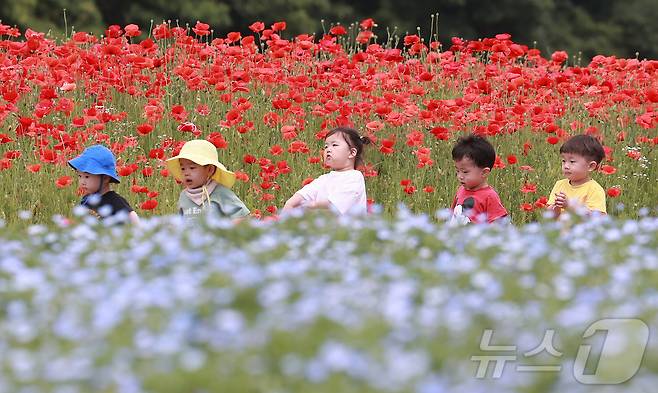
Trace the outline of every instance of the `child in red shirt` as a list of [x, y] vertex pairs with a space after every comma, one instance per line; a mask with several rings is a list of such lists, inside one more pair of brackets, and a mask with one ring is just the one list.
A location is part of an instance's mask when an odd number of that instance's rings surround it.
[[451, 222], [463, 223], [474, 222], [486, 222], [491, 223], [508, 215], [508, 214], [495, 190], [487, 184], [487, 178], [495, 162], [496, 153], [493, 147], [485, 138], [475, 135], [468, 135], [458, 140], [452, 151], [452, 156], [455, 163], [457, 178], [461, 185], [458, 189], [452, 204], [453, 216]]

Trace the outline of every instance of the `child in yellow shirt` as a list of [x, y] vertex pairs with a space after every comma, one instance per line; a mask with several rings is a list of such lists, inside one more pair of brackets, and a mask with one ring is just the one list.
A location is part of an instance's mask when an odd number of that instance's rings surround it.
[[556, 182], [550, 194], [547, 207], [554, 212], [556, 217], [569, 208], [580, 206], [587, 208], [589, 212], [597, 211], [606, 215], [606, 202], [605, 191], [595, 180], [591, 179], [591, 175], [599, 166], [605, 155], [604, 149], [599, 141], [590, 135], [578, 135], [571, 138], [561, 146], [560, 153], [562, 160], [562, 172], [566, 178]]

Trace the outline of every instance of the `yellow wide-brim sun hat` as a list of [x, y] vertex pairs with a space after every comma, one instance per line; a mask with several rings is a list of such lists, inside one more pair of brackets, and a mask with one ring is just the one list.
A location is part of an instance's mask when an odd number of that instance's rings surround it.
[[180, 166], [179, 159], [187, 159], [203, 166], [208, 165], [214, 165], [217, 169], [212, 177], [216, 182], [230, 189], [234, 185], [236, 178], [235, 174], [227, 169], [225, 166], [218, 161], [218, 156], [216, 147], [210, 142], [205, 140], [193, 140], [185, 143], [178, 155], [167, 160], [166, 165], [173, 176], [177, 181], [182, 181], [182, 174]]

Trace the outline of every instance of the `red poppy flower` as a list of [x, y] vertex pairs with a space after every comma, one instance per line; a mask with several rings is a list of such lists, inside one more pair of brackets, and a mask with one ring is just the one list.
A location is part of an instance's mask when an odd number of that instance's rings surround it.
[[170, 113], [173, 118], [180, 122], [184, 122], [187, 118], [188, 114], [183, 105], [174, 105], [172, 108]]
[[21, 151], [15, 150], [9, 150], [8, 152], [7, 150], [3, 156], [3, 157], [8, 159], [13, 160], [18, 158], [22, 155]]
[[14, 141], [6, 134], [0, 134], [0, 144], [3, 144], [8, 143]]
[[310, 150], [305, 142], [298, 140], [294, 140], [296, 141], [291, 142], [289, 146], [287, 151], [290, 153], [298, 153], [307, 154], [311, 151]]
[[271, 29], [273, 32], [281, 31], [285, 30], [287, 26], [285, 21], [279, 21], [281, 22], [276, 22], [272, 24]]
[[144, 167], [146, 168], [142, 169], [142, 175], [145, 177], [151, 177], [153, 174], [153, 168], [151, 167]]
[[139, 29], [139, 26], [135, 24], [129, 24], [124, 28], [125, 34], [125, 36], [130, 37], [134, 37], [138, 36], [142, 33]]
[[551, 136], [546, 139], [546, 140], [549, 144], [554, 145], [558, 143], [559, 142], [559, 138], [555, 136]]
[[122, 31], [121, 27], [119, 25], [113, 24], [115, 25], [110, 25], [106, 31], [105, 30], [105, 35], [111, 38], [116, 38], [120, 37], [123, 32]]
[[435, 127], [430, 130], [430, 131], [437, 139], [442, 140], [448, 140], [450, 137], [448, 129], [444, 127]]
[[528, 155], [528, 153], [532, 148], [532, 144], [529, 142], [525, 142], [523, 146], [523, 155], [526, 156]]
[[534, 204], [535, 208], [542, 209], [546, 207], [548, 202], [548, 198], [546, 196], [542, 196], [536, 200]]
[[400, 185], [405, 187], [410, 185], [411, 184], [411, 180], [409, 179], [404, 179], [400, 181]]
[[393, 146], [394, 148], [395, 142], [396, 144], [395, 139], [391, 138], [392, 139], [383, 139], [382, 141], [382, 145], [380, 148], [380, 152], [383, 154], [392, 154], [394, 151]]
[[0, 158], [0, 170], [6, 170], [12, 167], [12, 162], [10, 159], [6, 158], [2, 158], [1, 160]]
[[155, 209], [158, 205], [158, 201], [154, 199], [151, 199], [147, 200], [140, 205], [140, 208], [144, 210], [151, 210]]
[[202, 116], [206, 116], [210, 114], [210, 110], [208, 106], [209, 105], [202, 104], [198, 104], [195, 109], [195, 112]]
[[413, 130], [415, 131], [412, 131], [406, 135], [406, 144], [409, 146], [420, 146], [423, 144], [424, 138], [424, 134], [417, 130]]
[[257, 161], [256, 157], [250, 154], [246, 154], [243, 158], [243, 161], [247, 164], [252, 164], [256, 162]]
[[343, 26], [339, 25], [335, 25], [337, 26], [333, 26], [330, 30], [329, 33], [333, 35], [343, 35], [347, 34], [347, 31]]
[[151, 149], [149, 152], [149, 158], [153, 159], [157, 159], [161, 160], [164, 159], [165, 155], [164, 153], [164, 149], [160, 148], [154, 148], [156, 149]]
[[425, 186], [423, 189], [423, 191], [427, 193], [431, 193], [434, 192], [434, 188], [431, 186]]
[[415, 35], [406, 35], [403, 40], [403, 42], [405, 46], [409, 46], [417, 43], [420, 42], [420, 38], [418, 35], [414, 34]]
[[131, 192], [136, 193], [148, 193], [149, 191], [148, 187], [135, 184], [131, 186]]
[[648, 112], [641, 115], [637, 116], [635, 122], [643, 128], [645, 129], [649, 129], [653, 128], [654, 118], [652, 112]]
[[520, 205], [520, 210], [526, 212], [532, 212], [533, 210], [534, 209], [532, 204], [525, 202]]
[[612, 187], [607, 189], [607, 195], [611, 197], [611, 198], [615, 198], [621, 195], [622, 191], [620, 187]]
[[196, 35], [201, 36], [205, 36], [210, 34], [209, 29], [210, 26], [207, 24], [197, 21], [197, 22], [194, 28], [192, 28], [192, 29]]
[[160, 171], [160, 175], [163, 177], [168, 177], [169, 175], [170, 174], [168, 169], [163, 169]]
[[112, 56], [118, 56], [122, 54], [122, 50], [120, 46], [116, 45], [106, 45], [102, 47], [102, 49], [104, 54]]
[[236, 180], [238, 180], [244, 182], [248, 182], [249, 180], [249, 175], [241, 171], [235, 171]]
[[206, 139], [213, 144], [216, 148], [221, 149], [226, 149], [228, 146], [228, 142], [225, 140], [223, 135], [219, 132], [212, 132]]
[[57, 179], [55, 183], [58, 188], [63, 188], [67, 187], [72, 184], [72, 178], [69, 176], [61, 176], [61, 177]]
[[616, 172], [616, 168], [614, 166], [608, 165], [602, 165], [600, 169], [601, 172], [607, 175], [613, 174]]
[[282, 147], [278, 145], [275, 145], [271, 147], [269, 151], [270, 153], [271, 154], [275, 156], [279, 155], [284, 152]]
[[40, 156], [40, 160], [43, 162], [50, 163], [54, 163], [57, 159], [58, 156], [56, 152], [52, 150], [48, 149], [45, 149], [41, 151]]
[[258, 33], [264, 30], [265, 26], [263, 22], [258, 21], [253, 23], [248, 27], [252, 32], [257, 33]]
[[26, 167], [28, 171], [33, 172], [31, 173], [36, 173], [40, 171], [41, 167], [41, 165], [39, 164], [31, 164], [33, 165], [29, 165]]
[[239, 41], [242, 37], [240, 32], [229, 32], [227, 35], [226, 42], [229, 43], [233, 43]]
[[287, 174], [291, 172], [291, 168], [288, 165], [287, 161], [284, 160], [282, 161], [277, 162], [277, 168], [280, 174]]
[[144, 124], [141, 124], [136, 127], [137, 131], [140, 135], [146, 135], [152, 132], [154, 128], [151, 124], [146, 123], [142, 123]]
[[302, 187], [310, 183], [315, 179], [311, 177], [307, 177], [309, 178], [305, 178], [302, 182]]
[[160, 194], [156, 191], [151, 191], [147, 193], [147, 197], [153, 199], [151, 198], [155, 198]]
[[555, 51], [551, 56], [551, 60], [557, 64], [561, 64], [565, 62], [568, 58], [568, 56], [567, 52], [563, 51]]
[[119, 176], [128, 176], [134, 172], [134, 170], [129, 166], [119, 166], [117, 169], [117, 174], [118, 172]]
[[376, 26], [377, 26], [375, 22], [372, 18], [368, 18], [363, 20], [360, 22], [360, 27], [365, 30], [370, 29], [371, 29]]
[[404, 192], [409, 195], [411, 195], [415, 193], [416, 191], [416, 187], [411, 185], [404, 187]]
[[634, 159], [635, 160], [639, 160], [642, 156], [641, 152], [636, 150], [629, 150], [626, 155], [630, 158]]
[[508, 164], [513, 165], [517, 163], [517, 157], [514, 155], [512, 154], [507, 156], [507, 160]]
[[296, 126], [286, 125], [281, 128], [281, 132], [284, 140], [289, 140], [293, 139], [297, 137]]
[[537, 188], [536, 184], [525, 182], [521, 189], [521, 192], [526, 193], [535, 193]]
[[361, 44], [366, 44], [374, 37], [374, 33], [373, 32], [369, 30], [364, 30], [366, 31], [361, 31], [357, 36], [356, 41]]
[[378, 171], [374, 168], [373, 164], [369, 163], [356, 169], [360, 170], [363, 173], [364, 177], [374, 177], [378, 176]]
[[499, 169], [504, 169], [506, 166], [499, 156], [497, 156], [495, 157], [494, 168]]
[[658, 89], [647, 89], [646, 94], [647, 100], [650, 102], [654, 103], [658, 103]]

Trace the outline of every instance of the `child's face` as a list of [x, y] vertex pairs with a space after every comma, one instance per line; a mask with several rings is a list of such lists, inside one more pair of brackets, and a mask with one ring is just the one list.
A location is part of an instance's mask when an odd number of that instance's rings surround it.
[[326, 138], [323, 153], [324, 163], [332, 169], [337, 171], [341, 171], [354, 169], [354, 165], [356, 153], [356, 149], [349, 147], [342, 134], [338, 132]]
[[475, 190], [486, 184], [486, 180], [491, 168], [481, 168], [477, 166], [473, 160], [468, 157], [463, 157], [462, 159], [455, 161], [456, 174], [458, 182], [468, 190]]
[[572, 185], [579, 185], [584, 183], [590, 179], [590, 173], [599, 165], [594, 161], [589, 161], [584, 157], [580, 155], [571, 153], [561, 153], [563, 175], [568, 179]]
[[214, 166], [210, 165], [203, 166], [187, 159], [182, 158], [179, 160], [182, 176], [182, 181], [186, 188], [197, 188], [206, 184], [214, 172]]
[[80, 190], [82, 190], [83, 195], [89, 195], [101, 191], [102, 193], [101, 184], [101, 176], [92, 174], [85, 172], [77, 171], [78, 179], [78, 183]]

